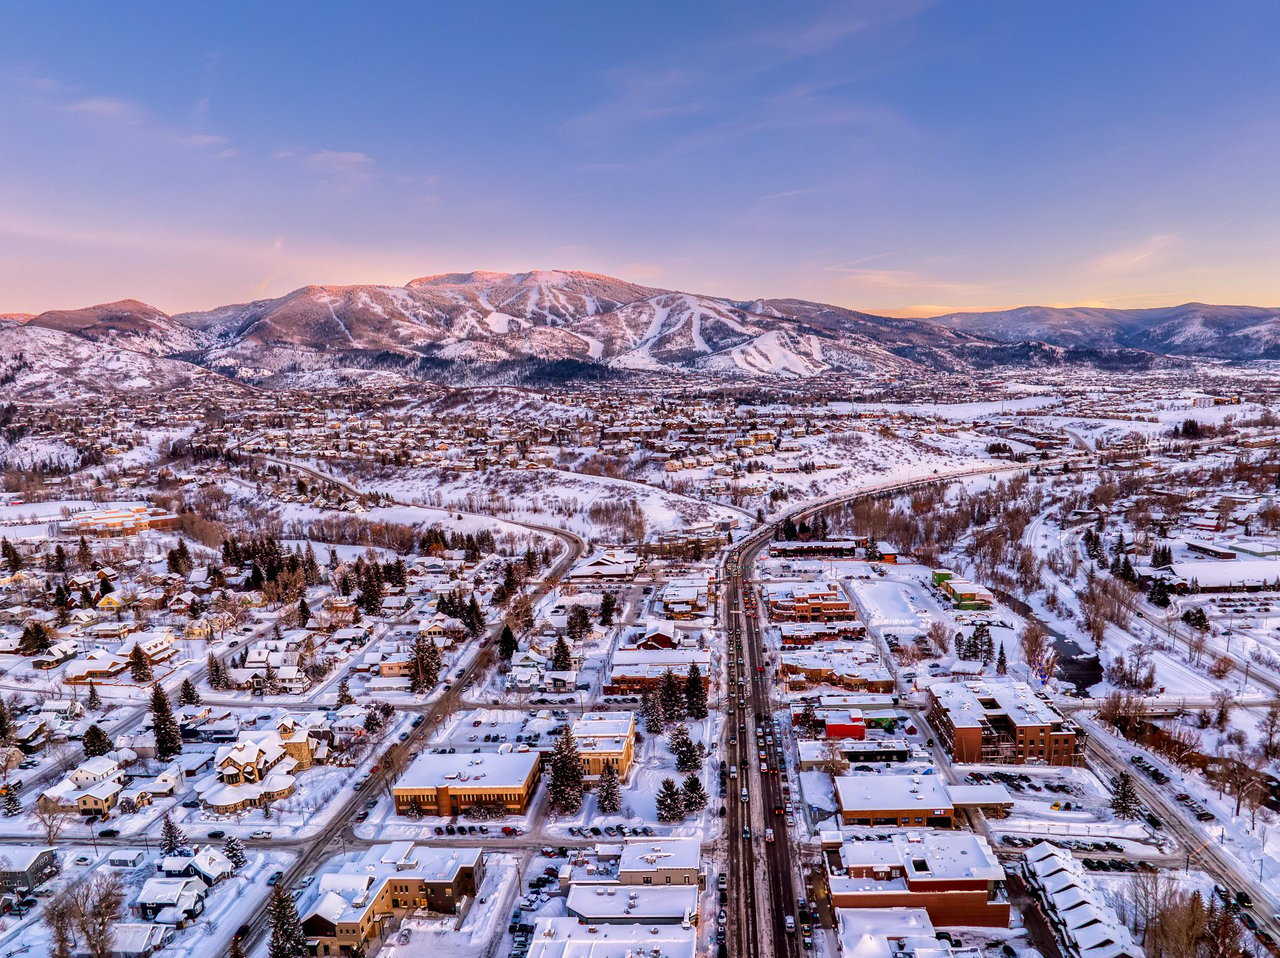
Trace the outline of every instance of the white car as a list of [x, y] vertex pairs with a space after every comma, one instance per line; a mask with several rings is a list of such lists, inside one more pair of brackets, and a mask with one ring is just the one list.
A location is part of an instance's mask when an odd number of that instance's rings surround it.
[[271, 830], [262, 829], [251, 833], [250, 838], [252, 839], [267, 840], [271, 839], [273, 834]]

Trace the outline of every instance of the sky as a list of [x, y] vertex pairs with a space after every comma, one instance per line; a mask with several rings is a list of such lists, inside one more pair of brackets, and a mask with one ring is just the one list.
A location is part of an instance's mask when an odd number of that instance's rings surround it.
[[899, 316], [1033, 304], [1140, 307], [1192, 301], [1280, 306], [1280, 69], [1280, 7], [1268, 0], [1078, 2], [866, 0], [839, 2], [457, 2], [81, 3], [0, 4], [0, 312], [36, 312], [135, 297], [172, 313], [275, 296], [307, 284], [402, 283], [420, 275], [469, 270], [585, 269], [655, 286], [737, 298], [797, 297]]

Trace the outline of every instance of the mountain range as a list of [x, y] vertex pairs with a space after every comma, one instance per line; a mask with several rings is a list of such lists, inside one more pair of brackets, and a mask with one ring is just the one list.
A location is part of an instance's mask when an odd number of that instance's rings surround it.
[[0, 315], [0, 389], [24, 393], [33, 383], [46, 388], [58, 374], [74, 378], [78, 365], [128, 367], [133, 374], [97, 385], [105, 389], [152, 388], [211, 372], [264, 385], [315, 385], [355, 379], [373, 369], [415, 378], [502, 380], [534, 366], [564, 378], [683, 373], [725, 377], [807, 377], [840, 372], [881, 377], [1008, 366], [1080, 364], [1120, 369], [1142, 369], [1185, 362], [1186, 357], [1234, 360], [1280, 358], [1280, 311], [1255, 307], [1191, 305], [1146, 310], [1028, 307], [999, 312], [951, 314], [930, 319], [891, 318], [798, 299], [739, 300], [659, 289], [586, 272], [545, 270], [513, 274], [482, 271], [425, 276], [403, 286], [307, 286], [277, 298], [171, 315], [136, 300], [45, 313]]

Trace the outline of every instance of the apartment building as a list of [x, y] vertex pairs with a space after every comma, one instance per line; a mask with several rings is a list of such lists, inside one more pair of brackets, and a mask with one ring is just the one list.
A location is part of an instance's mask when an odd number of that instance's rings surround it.
[[855, 620], [857, 616], [849, 600], [836, 583], [826, 582], [787, 582], [766, 584], [763, 588], [763, 599], [768, 608], [770, 617], [774, 622], [825, 622]]
[[955, 763], [999, 763], [1074, 766], [1083, 762], [1087, 733], [1055, 709], [1049, 701], [1021, 682], [1002, 683], [973, 681], [932, 684], [927, 688], [929, 721]]

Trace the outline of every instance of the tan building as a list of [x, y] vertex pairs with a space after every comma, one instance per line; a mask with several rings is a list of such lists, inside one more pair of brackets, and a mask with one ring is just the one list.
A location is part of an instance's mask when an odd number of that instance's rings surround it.
[[607, 764], [614, 766], [622, 780], [627, 777], [633, 758], [635, 738], [635, 725], [634, 714], [629, 711], [584, 713], [572, 727], [572, 733], [584, 766], [587, 780], [598, 779]]
[[453, 816], [476, 806], [500, 806], [511, 814], [524, 814], [535, 791], [540, 774], [540, 754], [536, 751], [507, 750], [494, 753], [421, 754], [408, 768], [392, 790], [398, 814], [414, 813], [432, 816]]
[[318, 956], [350, 955], [357, 946], [372, 954], [404, 914], [421, 909], [443, 914], [459, 914], [474, 897], [483, 880], [483, 856], [478, 848], [426, 848], [403, 841], [370, 847], [360, 860], [344, 865], [340, 872], [323, 874], [315, 886], [315, 897], [298, 908], [309, 953]]

